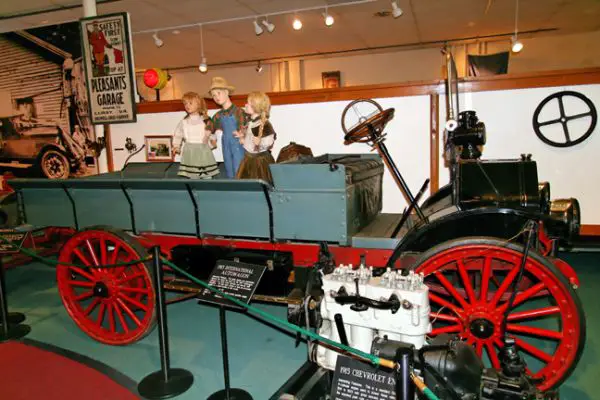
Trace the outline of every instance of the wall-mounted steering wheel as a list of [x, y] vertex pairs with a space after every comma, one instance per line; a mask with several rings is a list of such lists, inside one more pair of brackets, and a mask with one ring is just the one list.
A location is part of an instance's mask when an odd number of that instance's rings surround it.
[[[544, 143], [556, 147], [570, 147], [579, 144], [588, 138], [594, 131], [597, 121], [597, 114], [596, 109], [592, 101], [584, 95], [578, 92], [570, 91], [561, 91], [553, 94], [547, 97], [539, 104], [534, 113], [533, 118], [533, 127], [536, 134]], [[572, 115], [567, 115], [565, 111], [564, 100], [566, 96], [571, 96], [581, 100], [587, 105], [589, 111]], [[544, 121], [539, 121], [539, 117], [542, 110], [552, 99], [557, 99], [559, 107], [559, 118], [552, 119]], [[542, 133], [540, 128], [554, 124], [561, 124], [565, 139], [565, 141], [557, 141], [551, 140]], [[570, 132], [568, 122], [577, 119], [586, 117], [592, 117], [589, 126], [583, 134], [580, 132]]]
[[[390, 108], [385, 110], [375, 101], [368, 99], [360, 99], [352, 102], [344, 109], [341, 119], [342, 127], [344, 134], [344, 144], [376, 142], [380, 137], [381, 133], [387, 124], [394, 116], [394, 109]], [[354, 114], [354, 117], [357, 118], [357, 122], [349, 127], [350, 115], [347, 114], [351, 109]]]

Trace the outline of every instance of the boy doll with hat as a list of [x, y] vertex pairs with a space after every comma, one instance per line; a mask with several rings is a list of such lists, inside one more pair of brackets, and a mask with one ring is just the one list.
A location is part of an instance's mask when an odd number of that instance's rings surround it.
[[209, 94], [215, 102], [221, 109], [212, 118], [215, 131], [222, 130], [222, 148], [226, 174], [227, 178], [234, 178], [245, 155], [245, 150], [237, 137], [238, 131], [242, 130], [245, 123], [245, 115], [242, 109], [232, 103], [229, 96], [233, 93], [234, 87], [229, 85], [225, 79], [221, 77], [214, 77], [212, 80]]

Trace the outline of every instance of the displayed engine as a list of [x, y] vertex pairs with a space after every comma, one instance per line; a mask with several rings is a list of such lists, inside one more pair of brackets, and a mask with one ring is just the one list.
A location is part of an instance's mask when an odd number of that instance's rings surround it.
[[[322, 324], [319, 330], [321, 336], [343, 343], [367, 353], [371, 352], [373, 341], [383, 339], [403, 342], [412, 345], [417, 349], [421, 348], [425, 342], [425, 335], [431, 330], [428, 288], [423, 282], [423, 277], [412, 272], [404, 276], [398, 271], [387, 270], [383, 275], [374, 278], [372, 269], [362, 266], [354, 270], [349, 266], [341, 265], [330, 274], [322, 276], [322, 285], [324, 294], [320, 309]], [[331, 370], [335, 369], [338, 353], [320, 345], [316, 353], [316, 362], [323, 367]]]
[[[336, 268], [329, 264], [329, 268], [314, 269], [313, 285], [320, 287], [322, 295], [317, 298], [310, 295], [302, 305], [289, 311], [288, 318], [293, 322], [314, 327], [320, 336], [386, 359], [399, 361], [398, 354], [408, 354], [403, 365], [411, 368], [440, 399], [463, 400], [521, 400], [556, 399], [553, 395], [540, 393], [533, 382], [526, 376], [524, 360], [518, 353], [514, 340], [506, 337], [504, 349], [500, 356], [501, 370], [485, 368], [473, 347], [456, 337], [441, 335], [429, 341], [426, 335], [431, 332], [429, 290], [423, 281], [423, 276], [407, 270], [382, 270], [362, 265], [355, 269], [350, 265], [341, 265]], [[324, 344], [314, 342], [309, 345], [310, 359], [324, 370], [335, 371], [339, 352]], [[398, 387], [411, 388], [403, 391], [398, 389], [397, 400], [412, 400], [417, 398], [412, 384], [407, 385], [398, 378]]]

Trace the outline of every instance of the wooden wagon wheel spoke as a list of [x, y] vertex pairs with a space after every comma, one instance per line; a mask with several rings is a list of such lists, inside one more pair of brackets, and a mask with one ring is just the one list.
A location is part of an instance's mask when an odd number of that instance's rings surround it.
[[516, 345], [523, 350], [528, 353], [547, 364], [552, 361], [552, 355], [551, 355], [524, 341], [520, 339], [516, 338], [515, 341]]
[[91, 274], [85, 271], [81, 268], [73, 266], [68, 266], [69, 270], [74, 272], [85, 278], [91, 282], [95, 281], [96, 278]]
[[445, 278], [440, 271], [437, 271], [433, 274], [444, 287], [452, 296], [463, 308], [467, 308], [469, 306], [468, 305], [464, 298], [457, 292], [452, 283]]
[[[430, 335], [435, 336], [444, 333], [454, 333], [473, 346], [478, 355], [487, 359], [493, 367], [500, 368], [499, 352], [503, 347], [505, 319], [507, 332], [516, 337], [518, 350], [526, 359], [539, 361], [528, 365], [530, 369], [528, 374], [536, 379], [536, 385], [542, 390], [548, 390], [557, 386], [568, 377], [576, 365], [582, 353], [585, 335], [584, 315], [579, 301], [570, 284], [553, 264], [543, 257], [532, 251], [526, 261], [523, 277], [518, 286], [522, 291], [516, 294], [512, 309], [507, 313], [507, 300], [510, 295], [520, 268], [523, 250], [522, 246], [488, 238], [474, 239], [468, 237], [439, 245], [422, 254], [416, 264], [415, 271], [424, 275], [426, 285], [438, 288], [429, 292], [433, 328]], [[458, 275], [457, 287], [451, 287], [449, 278]], [[471, 286], [473, 281], [482, 283], [480, 288]], [[543, 323], [543, 327], [533, 326], [532, 321]], [[442, 306], [450, 310], [445, 314], [441, 312]]]
[[529, 310], [518, 312], [514, 312], [510, 314], [507, 319], [509, 321], [517, 321], [527, 319], [531, 320], [540, 317], [551, 315], [560, 314], [560, 308], [556, 306], [551, 307], [546, 307], [538, 309]]
[[[144, 259], [147, 251], [135, 239], [124, 232], [104, 227], [88, 229], [75, 234], [64, 244], [59, 256], [61, 263], [57, 268], [57, 277], [59, 293], [67, 311], [76, 324], [89, 336], [103, 343], [119, 345], [135, 342], [148, 334], [155, 325], [155, 294], [151, 270], [142, 262], [131, 265], [95, 270], [93, 266], [124, 263]], [[61, 265], [80, 262], [90, 267], [90, 272]], [[82, 275], [80, 280], [72, 278], [72, 274]]]

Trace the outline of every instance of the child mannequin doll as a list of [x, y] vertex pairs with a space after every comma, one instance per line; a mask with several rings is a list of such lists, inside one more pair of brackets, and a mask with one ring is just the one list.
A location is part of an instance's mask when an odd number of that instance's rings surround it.
[[183, 95], [182, 100], [187, 114], [178, 125], [175, 131], [173, 142], [174, 152], [181, 155], [180, 167], [178, 173], [179, 176], [195, 179], [210, 179], [219, 173], [215, 158], [212, 152], [211, 148], [216, 147], [216, 141], [211, 133], [212, 124], [207, 114], [207, 108], [204, 100], [196, 92], [188, 92]]
[[229, 96], [233, 92], [234, 87], [229, 85], [225, 79], [221, 77], [213, 77], [209, 93], [215, 102], [221, 109], [213, 116], [214, 130], [223, 132], [221, 138], [224, 163], [227, 177], [231, 179], [235, 177], [241, 162], [244, 156], [244, 149], [237, 138], [239, 130], [242, 130], [245, 120], [244, 111], [232, 103]]
[[269, 165], [275, 163], [270, 151], [276, 138], [276, 134], [270, 122], [268, 121], [270, 109], [270, 99], [265, 93], [259, 92], [253, 92], [249, 94], [244, 110], [249, 115], [250, 119], [246, 131], [238, 133], [238, 138], [245, 148], [246, 153], [237, 174], [237, 178], [244, 179], [262, 179], [272, 184], [272, 178]]

